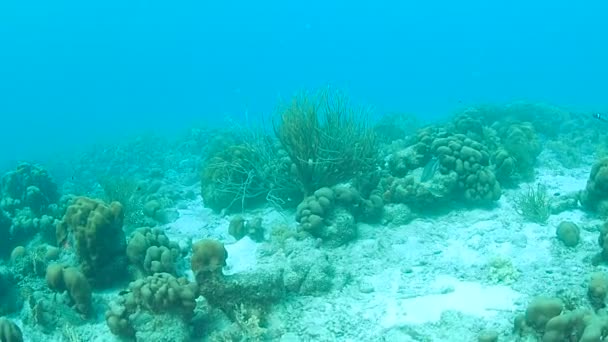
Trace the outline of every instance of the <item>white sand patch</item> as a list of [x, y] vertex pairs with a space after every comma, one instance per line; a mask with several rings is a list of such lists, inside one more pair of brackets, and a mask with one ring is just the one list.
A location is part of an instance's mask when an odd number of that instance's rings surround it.
[[192, 201], [187, 204], [186, 208], [178, 209], [179, 218], [173, 222], [160, 227], [170, 239], [178, 242], [182, 247], [202, 239], [215, 239], [223, 242], [230, 241], [234, 241], [234, 238], [228, 234], [229, 219], [226, 217], [221, 217], [213, 213], [210, 209], [206, 208], [199, 202]]
[[179, 217], [176, 221], [166, 225], [164, 228], [166, 233], [179, 237], [197, 238], [201, 236], [205, 228], [209, 227], [211, 223], [215, 220], [212, 211], [203, 207], [202, 204], [195, 202], [190, 202], [185, 209], [178, 209]]
[[[569, 174], [556, 174], [556, 171], [550, 168], [539, 168], [537, 171], [537, 178], [535, 182], [545, 185], [550, 193], [558, 192], [564, 194], [575, 192], [585, 189], [590, 168], [584, 168], [569, 170]], [[559, 172], [563, 172], [561, 169]]]
[[516, 309], [515, 301], [522, 295], [503, 285], [489, 286], [484, 286], [478, 283], [462, 281], [450, 276], [438, 276], [429, 288], [430, 294], [406, 299], [388, 300], [385, 316], [382, 323], [385, 329], [412, 324], [420, 324], [438, 322], [441, 318], [442, 313], [449, 311], [457, 311], [470, 315], [486, 319], [491, 318], [501, 311], [512, 311]]
[[257, 250], [258, 244], [246, 236], [233, 244], [225, 245], [225, 247], [228, 253], [228, 257], [226, 261], [227, 265], [224, 269], [224, 275], [231, 275], [255, 269], [257, 262]]
[[468, 247], [467, 245], [467, 241], [451, 240], [449, 244], [442, 254], [443, 258], [448, 260], [453, 263], [457, 263], [468, 266], [479, 264], [483, 258], [478, 251]]
[[180, 210], [180, 217], [174, 222], [170, 224], [167, 228], [166, 233], [171, 234], [178, 234], [182, 236], [187, 236], [192, 237], [200, 235], [202, 228], [206, 228], [206, 224], [194, 213], [188, 210]]

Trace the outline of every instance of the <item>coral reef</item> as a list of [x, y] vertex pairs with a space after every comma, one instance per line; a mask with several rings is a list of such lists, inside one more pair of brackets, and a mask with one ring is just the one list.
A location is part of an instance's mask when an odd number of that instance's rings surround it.
[[16, 170], [6, 173], [0, 181], [0, 186], [2, 197], [0, 203], [0, 207], [11, 214], [14, 214], [17, 209], [29, 208], [37, 215], [43, 214], [51, 204], [56, 203], [59, 199], [59, 195], [57, 186], [51, 178], [47, 171], [38, 165], [26, 163], [22, 163], [17, 166]]
[[256, 132], [244, 132], [239, 139], [235, 139], [219, 148], [213, 149], [203, 162], [201, 176], [201, 193], [206, 206], [218, 212], [241, 210], [264, 203], [268, 203], [281, 208], [295, 206], [303, 196], [308, 196], [321, 187], [332, 186], [374, 172], [379, 162], [375, 132], [364, 122], [365, 112], [351, 108], [345, 97], [337, 93], [327, 91], [311, 96], [305, 94], [294, 98], [292, 102], [280, 110], [274, 125], [276, 140], [264, 133]]
[[596, 162], [592, 167], [586, 187], [580, 194], [580, 201], [584, 208], [590, 211], [595, 212], [604, 217], [608, 216], [608, 158], [604, 158]]
[[559, 241], [561, 241], [565, 246], [570, 247], [575, 247], [580, 241], [580, 229], [575, 223], [568, 221], [562, 221], [558, 226], [556, 230], [556, 235]]
[[46, 280], [50, 289], [60, 292], [66, 291], [74, 303], [74, 306], [77, 311], [86, 316], [91, 314], [92, 306], [91, 297], [92, 299], [92, 291], [88, 280], [81, 271], [74, 267], [67, 267], [67, 268], [60, 264], [52, 264], [47, 267]]
[[48, 232], [53, 230], [56, 222], [55, 216], [61, 211], [59, 194], [57, 186], [46, 170], [38, 165], [26, 163], [20, 163], [15, 170], [7, 172], [0, 180], [0, 233], [7, 237], [0, 244], [0, 257], [6, 257], [9, 251], [17, 245], [26, 244], [39, 232], [44, 239], [48, 237]]
[[227, 211], [243, 211], [248, 208], [267, 203], [277, 207], [290, 207], [295, 205], [301, 196], [298, 186], [292, 179], [291, 163], [286, 153], [277, 142], [262, 130], [238, 131], [239, 140], [231, 139], [229, 144], [220, 144], [221, 147], [212, 149], [202, 162], [201, 183], [201, 194], [206, 206], [218, 212]]
[[131, 264], [134, 268], [135, 278], [138, 278], [144, 275], [151, 275], [157, 273], [168, 273], [176, 275], [176, 264], [180, 255], [182, 254], [180, 247], [176, 242], [170, 241], [168, 237], [159, 229], [143, 227], [134, 231], [127, 243], [126, 254]]
[[545, 187], [541, 184], [537, 184], [536, 188], [532, 186], [528, 186], [527, 191], [518, 194], [514, 201], [516, 211], [528, 221], [542, 224], [546, 223], [551, 214], [551, 205], [550, 198]]
[[263, 268], [255, 271], [245, 272], [219, 278], [205, 279], [203, 282], [199, 282], [200, 293], [207, 301], [211, 306], [219, 308], [223, 312], [231, 319], [235, 320], [241, 306], [261, 312], [268, 310], [269, 306], [277, 302], [285, 296], [285, 286], [283, 280], [283, 272], [279, 266]]
[[275, 127], [275, 134], [289, 157], [302, 193], [307, 197], [319, 188], [332, 186], [344, 181], [348, 181], [357, 175], [367, 173], [374, 170], [379, 161], [376, 144], [376, 137], [372, 129], [366, 126], [366, 115], [364, 111], [351, 107], [346, 98], [341, 94], [327, 90], [314, 95], [303, 94], [296, 97], [279, 112]]
[[608, 294], [608, 274], [601, 272], [596, 272], [591, 274], [588, 286], [587, 295], [592, 307], [596, 310], [606, 307], [605, 301]]
[[216, 278], [222, 274], [222, 267], [226, 266], [226, 261], [228, 254], [222, 243], [216, 240], [204, 239], [193, 244], [192, 249], [191, 267], [198, 284], [202, 284], [208, 279]]
[[234, 145], [214, 155], [205, 162], [202, 173], [201, 180], [201, 192], [205, 205], [217, 211], [228, 210], [241, 207], [241, 211], [247, 205], [264, 200], [266, 192], [263, 186], [263, 182], [255, 171], [255, 166], [252, 164], [256, 157], [251, 150], [244, 145]]
[[11, 314], [20, 310], [23, 304], [23, 299], [21, 298], [17, 280], [15, 275], [11, 271], [8, 267], [0, 266], [0, 316]]
[[321, 188], [305, 199], [298, 207], [296, 213], [296, 219], [300, 224], [300, 229], [307, 232], [316, 237], [335, 245], [341, 245], [354, 239], [357, 235], [357, 227], [355, 217], [346, 207], [338, 205], [343, 203], [347, 205], [359, 201], [358, 194], [356, 191], [347, 191], [337, 192], [329, 188]]
[[11, 231], [12, 221], [8, 215], [0, 208], [0, 236], [7, 237], [0, 240], [0, 257], [4, 257], [8, 256], [9, 251], [13, 248], [14, 244], [11, 238]]
[[541, 146], [533, 124], [525, 123], [516, 123], [497, 126], [497, 131], [504, 149], [515, 161], [515, 170], [519, 178], [523, 180], [528, 180], [533, 178], [533, 173], [536, 160], [541, 151]]
[[595, 256], [593, 260], [594, 264], [596, 264], [608, 262], [608, 222], [605, 222], [600, 229], [600, 232], [598, 238], [598, 244], [601, 249], [601, 251]]
[[456, 135], [450, 137], [437, 139], [433, 141], [432, 148], [438, 157], [441, 164], [440, 170], [442, 174], [447, 174], [454, 171], [458, 176], [457, 187], [458, 195], [462, 197], [466, 202], [473, 203], [489, 203], [497, 201], [501, 195], [501, 187], [489, 165], [490, 160], [488, 151], [482, 144], [463, 135]]
[[180, 216], [175, 207], [177, 203], [189, 199], [193, 199], [197, 196], [190, 190], [182, 190], [181, 185], [175, 183], [174, 175], [170, 172], [158, 169], [152, 169], [144, 175], [107, 175], [99, 179], [99, 184], [103, 189], [103, 193], [98, 194], [108, 203], [119, 202], [123, 206], [125, 231], [130, 232], [137, 227], [152, 226], [174, 222]]
[[158, 273], [132, 282], [129, 287], [133, 294], [134, 301], [143, 308], [155, 312], [169, 312], [174, 310], [188, 317], [192, 315], [196, 304], [195, 300], [198, 295], [197, 283], [192, 283], [184, 278], [177, 278], [167, 273]]
[[[442, 130], [425, 129], [419, 132], [415, 145], [407, 154], [422, 154], [416, 157], [407, 158], [416, 162], [408, 164], [407, 170], [401, 170], [394, 175], [384, 178], [380, 185], [385, 201], [395, 203], [403, 203], [423, 212], [429, 208], [437, 209], [451, 200], [460, 200], [468, 204], [485, 205], [493, 203], [501, 197], [501, 188], [490, 164], [490, 155], [488, 149], [482, 144], [463, 134], [455, 134]], [[424, 166], [430, 162], [438, 163], [437, 170], [432, 176], [430, 181], [409, 173]], [[398, 177], [405, 172], [409, 175], [403, 177]], [[433, 156], [437, 161], [431, 160]]]
[[330, 256], [325, 252], [315, 249], [305, 249], [293, 248], [293, 241], [285, 248], [291, 252], [287, 258], [287, 266], [283, 275], [286, 292], [302, 295], [318, 295], [326, 292], [332, 289], [333, 283], [336, 273], [335, 268], [330, 261]]
[[[581, 170], [568, 170], [557, 163], [573, 166], [605, 153], [608, 132], [576, 114], [537, 104], [470, 107], [445, 121], [424, 126], [405, 115], [388, 115], [376, 122], [367, 119], [368, 111], [352, 106], [340, 92], [323, 91], [296, 96], [277, 110], [272, 126], [235, 128], [232, 122], [220, 129], [193, 129], [175, 141], [152, 135], [113, 144], [83, 154], [75, 161], [57, 160], [65, 168], [60, 189], [41, 166], [24, 163], [0, 178], [0, 316], [0, 341], [56, 339], [74, 340], [113, 339], [144, 341], [221, 341], [372, 340], [381, 336], [394, 341], [417, 340], [496, 340], [599, 341], [608, 338], [606, 307], [608, 276], [599, 264], [608, 262], [608, 222], [600, 229], [598, 254], [591, 261], [588, 242], [598, 218], [577, 212], [579, 201], [587, 211], [608, 217], [608, 158], [597, 161], [591, 170], [585, 191], [572, 195]], [[447, 276], [505, 292], [504, 304], [490, 307], [495, 318], [451, 310], [444, 312], [436, 323], [411, 325], [411, 305], [419, 299], [459, 296], [462, 289], [439, 278]], [[538, 293], [553, 293], [533, 300], [515, 320], [515, 336], [510, 332], [513, 308], [522, 308], [521, 298]], [[556, 233], [514, 218], [514, 208], [527, 222], [550, 223]], [[517, 189], [523, 182], [548, 184], [551, 194], [542, 186]], [[105, 325], [96, 315], [105, 308]]]
[[537, 297], [531, 301], [526, 310], [525, 315], [518, 316], [515, 320], [515, 331], [521, 335], [534, 334], [538, 334], [543, 341], [550, 342], [559, 342], [573, 339], [576, 341], [601, 341], [606, 335], [608, 328], [608, 316], [604, 313], [595, 314], [591, 311], [582, 309], [566, 312], [564, 312], [564, 304], [560, 299], [548, 297]]
[[184, 278], [177, 278], [167, 273], [157, 273], [142, 279], [139, 279], [131, 283], [128, 290], [111, 303], [109, 308], [106, 312], [106, 321], [111, 331], [116, 335], [127, 337], [135, 337], [140, 325], [143, 324], [141, 316], [148, 317], [145, 312], [149, 312], [155, 315], [167, 314], [180, 317], [187, 322], [193, 317], [198, 295], [198, 288], [196, 283], [192, 283]]
[[235, 239], [239, 240], [245, 236], [249, 236], [253, 240], [257, 242], [261, 242], [264, 238], [264, 230], [262, 226], [262, 218], [258, 217], [253, 218], [248, 220], [241, 215], [237, 215], [230, 221], [229, 228], [229, 234], [233, 236]]
[[63, 246], [73, 246], [79, 259], [82, 271], [94, 286], [106, 286], [120, 279], [125, 272], [127, 263], [126, 252], [126, 242], [125, 235], [122, 229], [123, 219], [122, 207], [120, 203], [114, 202], [108, 205], [100, 201], [84, 197], [80, 197], [69, 206], [62, 220], [58, 224], [56, 229], [57, 243]]

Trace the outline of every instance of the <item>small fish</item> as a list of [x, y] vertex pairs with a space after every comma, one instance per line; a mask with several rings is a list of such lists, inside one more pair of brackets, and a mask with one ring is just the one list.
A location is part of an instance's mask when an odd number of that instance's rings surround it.
[[426, 182], [433, 178], [440, 165], [439, 160], [437, 157], [433, 156], [425, 166], [422, 173], [420, 178], [420, 182]]
[[598, 121], [608, 122], [608, 116], [605, 115], [600, 113], [593, 113], [592, 116], [595, 119], [600, 120]]

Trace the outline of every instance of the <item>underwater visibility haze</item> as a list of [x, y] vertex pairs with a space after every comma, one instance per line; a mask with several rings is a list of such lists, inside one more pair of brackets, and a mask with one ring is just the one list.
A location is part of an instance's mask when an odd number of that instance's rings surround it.
[[9, 0], [0, 2], [0, 158], [0, 341], [456, 341], [494, 341], [599, 342], [608, 339], [608, 222], [608, 51], [605, 1], [262, 1], [109, 1], [101, 2]]
[[[8, 0], [0, 3], [0, 85], [4, 125], [14, 128], [2, 134], [1, 142], [22, 141], [15, 146], [19, 155], [42, 157], [35, 139], [19, 139], [23, 134], [39, 137], [48, 144], [66, 147], [74, 140], [83, 140], [87, 143], [101, 139], [112, 140], [114, 134], [149, 129], [184, 128], [193, 123], [227, 115], [242, 118], [246, 111], [253, 117], [272, 112], [279, 100], [289, 98], [296, 91], [314, 89], [330, 84], [346, 91], [357, 101], [377, 108], [379, 114], [387, 112], [406, 112], [426, 117], [445, 116], [458, 108], [483, 102], [522, 100], [538, 101], [590, 110], [604, 110], [605, 82], [608, 77], [605, 14], [608, 5], [601, 1], [587, 1], [584, 5], [566, 1], [460, 1], [403, 2], [399, 1], [362, 2], [355, 1], [305, 2], [266, 1], [260, 4], [245, 1], [217, 2], [184, 1], [178, 5], [159, 1], [112, 1], [88, 3], [66, 0], [48, 2], [32, 0], [25, 2]], [[89, 123], [95, 121], [116, 122], [112, 131]]]

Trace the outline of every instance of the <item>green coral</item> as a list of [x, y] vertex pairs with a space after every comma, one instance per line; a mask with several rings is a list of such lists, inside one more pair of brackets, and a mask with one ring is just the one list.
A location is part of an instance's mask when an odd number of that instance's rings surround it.
[[238, 134], [241, 138], [239, 142], [219, 150], [215, 149], [203, 162], [201, 176], [201, 193], [206, 206], [216, 211], [244, 211], [246, 207], [267, 203], [280, 207], [293, 207], [302, 196], [297, 185], [293, 180], [290, 160], [277, 143], [261, 131], [252, 130], [248, 131], [241, 130]]
[[546, 223], [551, 214], [551, 203], [550, 198], [545, 186], [538, 183], [536, 187], [528, 186], [526, 191], [518, 194], [514, 199], [515, 209], [522, 217], [529, 221], [542, 224]]
[[321, 187], [334, 185], [340, 182], [349, 180], [355, 176], [373, 171], [378, 162], [376, 138], [374, 131], [367, 126], [366, 111], [349, 106], [347, 98], [337, 92], [323, 91], [312, 96], [307, 94], [297, 96], [279, 112], [275, 127], [275, 133], [293, 166], [298, 184], [305, 195], [309, 195]]
[[252, 164], [256, 157], [252, 151], [243, 145], [233, 145], [212, 156], [204, 162], [201, 178], [201, 192], [205, 205], [217, 211], [226, 209], [243, 208], [247, 205], [265, 198], [265, 189], [260, 178]]
[[237, 131], [238, 138], [222, 148], [214, 148], [203, 162], [201, 177], [201, 192], [206, 206], [216, 211], [244, 211], [246, 207], [268, 203], [282, 208], [295, 206], [305, 197], [321, 187], [330, 186], [359, 177], [366, 177], [377, 170], [379, 158], [375, 132], [367, 123], [365, 111], [351, 107], [345, 97], [336, 92], [322, 91], [312, 96], [305, 94], [296, 97], [290, 103], [279, 110], [273, 127], [276, 139], [259, 129]]
[[145, 219], [143, 209], [144, 205], [143, 200], [142, 188], [138, 181], [132, 177], [114, 176], [107, 176], [100, 179], [99, 182], [104, 191], [105, 199], [109, 203], [114, 202], [118, 202], [122, 205], [124, 213], [124, 221], [127, 226], [139, 227], [145, 223]]

